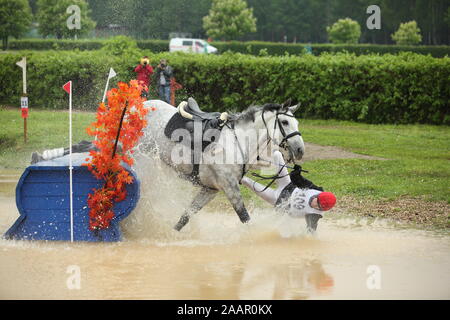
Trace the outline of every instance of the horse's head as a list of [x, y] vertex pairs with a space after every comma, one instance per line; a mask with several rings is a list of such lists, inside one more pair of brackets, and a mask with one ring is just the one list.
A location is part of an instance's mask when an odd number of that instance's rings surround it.
[[293, 161], [302, 159], [305, 151], [305, 147], [303, 139], [299, 129], [299, 124], [294, 115], [300, 105], [291, 106], [291, 101], [289, 100], [281, 105], [280, 109], [274, 112], [275, 114], [273, 121], [273, 125], [275, 129], [272, 138], [275, 144], [279, 146], [280, 150], [287, 161]]
[[261, 109], [261, 124], [267, 133], [268, 142], [272, 142], [277, 147], [279, 147], [285, 159], [289, 162], [299, 160], [301, 160], [304, 154], [305, 146], [301, 134], [298, 129], [298, 122], [294, 115], [299, 106], [298, 105], [290, 106], [290, 100], [281, 105], [279, 104], [266, 104]]

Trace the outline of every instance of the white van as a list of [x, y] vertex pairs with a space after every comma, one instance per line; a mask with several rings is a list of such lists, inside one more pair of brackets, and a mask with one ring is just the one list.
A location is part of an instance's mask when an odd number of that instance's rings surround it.
[[217, 48], [213, 47], [209, 43], [205, 41], [200, 39], [180, 38], [173, 38], [170, 40], [169, 51], [172, 52], [178, 52], [176, 51], [204, 54], [213, 54], [218, 52]]

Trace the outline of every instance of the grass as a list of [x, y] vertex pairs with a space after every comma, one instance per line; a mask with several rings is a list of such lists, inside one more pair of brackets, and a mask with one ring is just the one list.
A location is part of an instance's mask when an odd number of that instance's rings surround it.
[[[357, 153], [384, 158], [388, 160], [345, 159], [325, 160], [318, 160], [305, 163], [303, 167], [311, 172], [305, 176], [327, 190], [333, 191], [339, 197], [350, 197], [359, 201], [363, 200], [378, 201], [377, 205], [407, 198], [416, 198], [420, 199], [413, 214], [424, 212], [433, 204], [425, 202], [440, 201], [441, 213], [434, 224], [448, 225], [448, 212], [444, 216], [441, 211], [447, 208], [442, 202], [450, 204], [450, 128], [445, 126], [413, 125], [373, 125], [331, 120], [300, 120], [300, 128], [305, 141], [322, 145], [337, 146]], [[31, 109], [28, 121], [28, 143], [23, 143], [23, 122], [18, 109], [0, 108], [0, 169], [23, 169], [28, 165], [33, 151], [59, 147], [68, 145], [68, 113], [59, 111], [39, 111]], [[83, 139], [90, 139], [85, 132], [85, 128], [96, 118], [93, 113], [75, 112], [73, 116], [73, 141], [78, 142]], [[246, 188], [242, 188], [244, 198], [254, 200], [256, 206], [263, 205], [262, 201]], [[388, 211], [394, 215], [396, 211], [389, 207]]]
[[[303, 167], [311, 172], [306, 177], [338, 195], [352, 195], [358, 197], [365, 197], [391, 199], [406, 195], [411, 196], [424, 196], [432, 200], [444, 200], [450, 202], [450, 128], [445, 126], [411, 125], [372, 125], [330, 120], [300, 120], [300, 128], [305, 141], [324, 145], [337, 146], [357, 153], [386, 158], [387, 161], [354, 159], [320, 160], [305, 163]], [[23, 142], [23, 121], [17, 109], [0, 108], [0, 167], [21, 169], [27, 166], [33, 151], [66, 146], [69, 142], [68, 113], [60, 111], [39, 111], [31, 109], [28, 121], [28, 143]], [[84, 129], [96, 119], [94, 113], [76, 112], [73, 115], [73, 141], [78, 142], [83, 139], [90, 139]]]
[[[65, 147], [69, 145], [69, 127], [68, 123], [69, 117], [67, 112], [57, 111], [39, 111], [30, 109], [29, 118], [27, 119], [28, 139], [27, 143], [24, 143], [23, 122], [19, 109], [4, 108], [0, 107], [0, 168], [10, 168], [23, 169], [29, 164], [32, 151], [42, 151], [46, 149], [61, 147]], [[90, 140], [90, 137], [86, 134], [85, 129], [89, 124], [95, 120], [95, 113], [73, 112], [73, 142], [76, 143], [84, 139]]]
[[358, 198], [367, 197], [378, 199], [393, 199], [403, 196], [420, 196], [430, 200], [443, 200], [450, 204], [450, 128], [445, 126], [413, 125], [372, 125], [338, 121], [301, 120], [300, 125], [305, 141], [325, 145], [338, 146], [350, 151], [362, 154], [386, 158], [387, 161], [354, 159], [328, 160], [319, 160], [305, 164], [305, 168], [311, 172], [308, 176], [311, 180], [316, 181], [339, 195], [351, 195]]

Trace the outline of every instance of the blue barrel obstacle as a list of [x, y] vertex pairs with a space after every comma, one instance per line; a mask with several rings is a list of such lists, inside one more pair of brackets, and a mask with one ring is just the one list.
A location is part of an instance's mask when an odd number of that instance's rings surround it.
[[[52, 160], [40, 162], [28, 167], [22, 175], [16, 187], [16, 203], [20, 216], [10, 229], [5, 233], [5, 239], [32, 240], [71, 241], [70, 214], [69, 155]], [[98, 188], [103, 185], [103, 181], [97, 180], [83, 163], [88, 156], [88, 153], [72, 154], [73, 172], [73, 227], [74, 241], [105, 242], [121, 241], [122, 237], [119, 222], [128, 216], [136, 206], [140, 196], [139, 187], [139, 181], [134, 171], [129, 167], [125, 166], [134, 179], [133, 183], [126, 186], [127, 194], [126, 199], [115, 204], [114, 208], [115, 216], [111, 222], [110, 227], [104, 230], [93, 231], [89, 230], [89, 208], [87, 203], [88, 195], [94, 188]]]

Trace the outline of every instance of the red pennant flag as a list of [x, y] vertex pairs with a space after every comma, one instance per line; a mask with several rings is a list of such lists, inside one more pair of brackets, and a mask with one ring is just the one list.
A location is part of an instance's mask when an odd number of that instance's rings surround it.
[[63, 87], [64, 90], [69, 94], [70, 94], [71, 90], [72, 81], [70, 81], [66, 83]]

